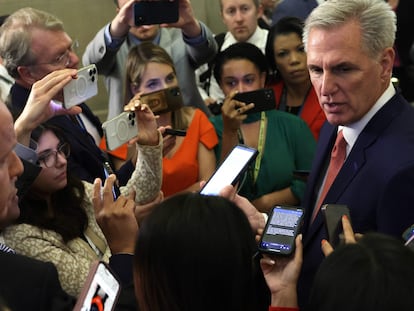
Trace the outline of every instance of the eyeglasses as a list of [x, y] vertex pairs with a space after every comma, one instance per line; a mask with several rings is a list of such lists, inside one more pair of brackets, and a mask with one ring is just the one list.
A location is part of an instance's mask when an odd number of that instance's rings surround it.
[[43, 164], [45, 167], [49, 168], [55, 166], [55, 165], [57, 161], [58, 154], [64, 156], [66, 160], [69, 157], [70, 153], [70, 147], [68, 143], [64, 143], [59, 146], [57, 150], [47, 150], [38, 154], [38, 160], [39, 164]]
[[71, 62], [71, 53], [76, 53], [77, 50], [79, 46], [79, 42], [76, 40], [74, 40], [71, 45], [64, 53], [57, 57], [54, 61], [49, 62], [37, 63], [29, 66], [47, 65], [51, 65], [53, 66], [65, 68], [69, 66]]

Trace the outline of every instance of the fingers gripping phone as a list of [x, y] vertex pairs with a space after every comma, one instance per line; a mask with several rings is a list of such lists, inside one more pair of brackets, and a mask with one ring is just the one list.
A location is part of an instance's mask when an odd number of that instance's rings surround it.
[[[106, 179], [107, 177], [108, 179], [109, 175], [114, 174], [114, 173], [111, 166], [110, 166], [109, 162], [104, 162], [104, 174]], [[114, 200], [116, 200], [121, 194], [117, 181], [115, 181], [114, 186], [113, 184], [112, 191]]]
[[138, 128], [136, 123], [135, 114], [134, 112], [124, 112], [112, 119], [107, 121], [102, 124], [102, 128], [104, 133], [107, 149], [111, 151], [117, 148], [130, 140], [138, 135]]
[[244, 113], [249, 114], [259, 112], [267, 110], [276, 109], [276, 103], [273, 89], [264, 88], [258, 90], [240, 93], [238, 93], [232, 98], [234, 99], [243, 102], [247, 104], [254, 103], [254, 107]]
[[151, 1], [141, 0], [141, 1], [134, 3], [134, 21], [136, 26], [145, 25], [150, 25], [168, 23], [174, 23], [178, 21], [179, 17], [179, 0], [163, 0]]
[[295, 249], [295, 241], [296, 237], [299, 232], [302, 223], [304, 212], [301, 208], [281, 206], [275, 206], [272, 210], [269, 216], [264, 230], [259, 243], [259, 251], [263, 253], [283, 255], [291, 255]]
[[77, 105], [98, 94], [98, 89], [97, 82], [98, 78], [97, 67], [93, 64], [78, 70], [77, 77], [76, 79], [72, 79], [63, 89], [64, 101], [64, 107], [68, 109], [73, 106]]
[[87, 278], [73, 310], [76, 311], [90, 311], [95, 310], [110, 311], [114, 310], [121, 288], [120, 283], [115, 275], [113, 274], [108, 265], [100, 261], [94, 263], [91, 268]]
[[258, 153], [257, 149], [252, 148], [242, 145], [236, 145], [233, 149], [223, 162], [213, 174], [207, 182], [200, 191], [201, 194], [208, 195], [218, 195], [221, 190], [224, 186], [230, 185], [235, 185], [242, 175], [247, 169], [249, 165], [256, 157]]
[[321, 207], [321, 210], [324, 216], [325, 222], [328, 238], [329, 243], [335, 248], [343, 239], [342, 215], [346, 215], [350, 220], [350, 213], [348, 208], [346, 205], [334, 204], [326, 204]]
[[154, 114], [161, 114], [166, 112], [173, 111], [180, 109], [183, 105], [183, 100], [180, 88], [178, 87], [171, 87], [168, 88], [149, 93], [143, 94], [140, 98], [141, 103], [148, 105]]

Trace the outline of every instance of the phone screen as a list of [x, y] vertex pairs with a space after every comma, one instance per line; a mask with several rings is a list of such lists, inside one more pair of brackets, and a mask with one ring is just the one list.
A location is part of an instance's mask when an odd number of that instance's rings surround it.
[[269, 217], [259, 244], [259, 250], [266, 253], [289, 255], [294, 252], [295, 244], [295, 239], [299, 231], [303, 216], [303, 209], [290, 207], [275, 206], [272, 210], [271, 214]]
[[116, 304], [120, 289], [120, 283], [115, 277], [109, 269], [107, 265], [100, 261], [95, 269], [91, 270], [93, 272], [92, 278], [88, 278], [84, 288], [80, 295], [74, 310], [85, 311], [100, 310], [109, 311], [114, 309], [115, 304]]
[[237, 145], [230, 153], [224, 161], [215, 172], [207, 182], [201, 190], [200, 193], [206, 195], [218, 195], [220, 191], [223, 187], [231, 184], [234, 185], [238, 180], [241, 175], [247, 168], [250, 163], [254, 160], [258, 153], [256, 149], [241, 145]]

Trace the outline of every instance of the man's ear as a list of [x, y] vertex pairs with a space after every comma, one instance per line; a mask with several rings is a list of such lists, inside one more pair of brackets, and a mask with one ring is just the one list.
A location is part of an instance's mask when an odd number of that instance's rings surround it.
[[32, 85], [38, 80], [34, 78], [28, 66], [18, 66], [17, 69], [17, 71], [20, 77], [20, 80], [24, 82], [25, 84]]
[[391, 48], [386, 48], [382, 53], [381, 57], [380, 62], [382, 69], [381, 78], [387, 80], [392, 76], [393, 67], [395, 58], [395, 53], [394, 49], [390, 47]]

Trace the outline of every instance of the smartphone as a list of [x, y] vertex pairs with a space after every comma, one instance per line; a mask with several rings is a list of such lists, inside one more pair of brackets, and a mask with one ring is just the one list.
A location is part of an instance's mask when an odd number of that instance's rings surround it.
[[242, 175], [247, 169], [249, 165], [256, 157], [258, 153], [256, 149], [243, 145], [239, 144], [233, 148], [233, 149], [223, 162], [213, 174], [202, 188], [200, 191], [201, 194], [206, 195], [218, 195], [222, 188], [227, 185], [235, 185]]
[[102, 125], [103, 130], [107, 148], [110, 151], [115, 149], [127, 142], [138, 135], [138, 129], [134, 112], [124, 112], [110, 120], [105, 121]]
[[94, 96], [98, 94], [98, 86], [97, 82], [98, 78], [98, 74], [96, 66], [93, 64], [78, 70], [77, 77], [76, 79], [72, 79], [68, 84], [64, 86], [63, 90], [64, 100], [63, 104], [66, 109], [79, 104]]
[[295, 252], [295, 239], [299, 232], [302, 222], [304, 213], [303, 209], [295, 207], [279, 206], [274, 206], [269, 216], [258, 246], [260, 252], [264, 253], [282, 255], [288, 256]]
[[246, 112], [246, 114], [256, 113], [267, 110], [276, 109], [276, 104], [275, 97], [273, 89], [268, 88], [264, 88], [258, 90], [240, 93], [235, 94], [234, 99], [243, 102], [247, 104], [254, 103], [254, 107]]
[[181, 91], [179, 87], [171, 87], [168, 88], [149, 93], [143, 94], [140, 98], [141, 103], [148, 105], [154, 114], [161, 114], [166, 112], [173, 111], [180, 109], [183, 105], [183, 100]]
[[149, 1], [141, 0], [141, 1], [134, 3], [134, 21], [136, 26], [145, 25], [150, 25], [168, 23], [174, 23], [178, 21], [179, 17], [179, 0], [165, 0]]
[[[104, 162], [103, 167], [104, 165], [104, 173], [106, 179], [107, 177], [108, 179], [109, 175], [114, 174], [114, 173], [111, 166], [109, 162]], [[116, 200], [121, 194], [117, 180], [116, 180], [112, 188], [112, 191], [114, 200]]]
[[324, 217], [328, 238], [329, 243], [335, 248], [343, 239], [342, 215], [346, 215], [350, 220], [350, 213], [348, 208], [346, 205], [336, 204], [326, 204], [321, 207], [322, 213]]
[[89, 311], [96, 310], [113, 311], [118, 299], [121, 288], [120, 282], [106, 263], [100, 261], [94, 263], [91, 268], [86, 281], [78, 298], [75, 306], [73, 310], [76, 311]]
[[186, 132], [185, 130], [181, 130], [166, 128], [164, 134], [165, 135], [183, 136], [186, 136]]

